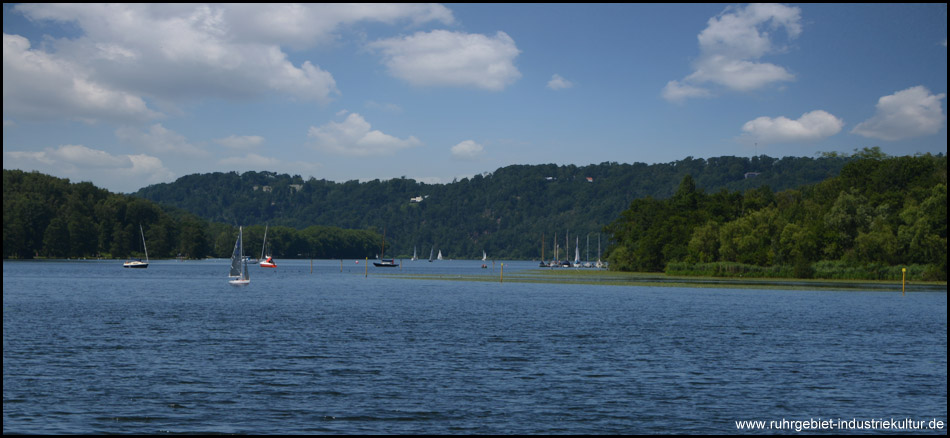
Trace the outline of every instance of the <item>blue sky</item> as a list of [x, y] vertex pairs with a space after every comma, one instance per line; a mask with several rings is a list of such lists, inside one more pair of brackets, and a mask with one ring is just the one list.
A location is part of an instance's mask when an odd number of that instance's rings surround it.
[[223, 171], [273, 171], [336, 181], [408, 178], [442, 184], [512, 164], [664, 163], [689, 157], [742, 156], [804, 156], [878, 146], [887, 154], [947, 153], [947, 6], [943, 4], [382, 4], [231, 5], [215, 4], [4, 4], [3, 119], [3, 168], [39, 171], [123, 193], [190, 174]]

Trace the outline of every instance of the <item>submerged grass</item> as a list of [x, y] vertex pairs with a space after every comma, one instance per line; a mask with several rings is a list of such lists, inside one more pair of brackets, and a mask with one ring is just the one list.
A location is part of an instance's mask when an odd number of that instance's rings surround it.
[[[480, 275], [412, 274], [387, 274], [397, 278], [408, 279], [504, 283], [563, 284], [578, 284], [616, 286], [718, 288], [782, 289], [797, 290], [860, 290], [901, 291], [901, 281], [866, 281], [844, 280], [779, 278], [738, 278], [683, 276], [670, 275], [662, 273], [636, 273], [599, 270], [573, 269], [539, 269], [535, 270], [520, 270], [508, 273], [503, 276], [498, 272]], [[947, 282], [907, 282], [904, 288], [909, 291], [947, 292]]]

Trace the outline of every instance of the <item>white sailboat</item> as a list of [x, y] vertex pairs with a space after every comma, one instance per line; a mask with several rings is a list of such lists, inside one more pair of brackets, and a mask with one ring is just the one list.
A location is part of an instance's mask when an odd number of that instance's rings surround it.
[[488, 260], [487, 259], [487, 254], [483, 249], [483, 256], [481, 260], [484, 261]]
[[590, 261], [590, 243], [589, 234], [588, 232], [587, 239], [586, 262], [582, 265], [586, 268], [591, 268], [594, 266], [593, 265]]
[[243, 234], [243, 228], [240, 227], [234, 250], [232, 254], [229, 275], [229, 284], [234, 285], [248, 285], [250, 281], [249, 276], [249, 271], [247, 267], [247, 261], [243, 253], [243, 244], [242, 240]]
[[266, 268], [276, 268], [277, 266], [273, 259], [271, 255], [267, 255], [265, 259], [266, 239], [268, 226], [265, 224], [265, 231], [262, 246], [262, 252], [259, 265]]
[[575, 250], [575, 258], [573, 264], [574, 267], [578, 267], [580, 266], [579, 245], [579, 237], [576, 237]]
[[601, 260], [601, 251], [600, 240], [600, 236], [598, 233], [598, 258], [595, 267], [599, 269], [606, 267], [604, 263]]
[[411, 261], [413, 261], [417, 260], [417, 253], [416, 248], [414, 245], [413, 257], [412, 255]]
[[142, 238], [143, 246], [144, 251], [146, 260], [144, 262], [140, 259], [135, 259], [126, 261], [123, 265], [124, 268], [147, 268], [149, 264], [148, 258], [147, 247], [145, 243], [144, 233], [140, 224], [140, 234]]
[[439, 261], [443, 260], [443, 255], [442, 257], [441, 249], [438, 253], [437, 257], [437, 261], [438, 259]]

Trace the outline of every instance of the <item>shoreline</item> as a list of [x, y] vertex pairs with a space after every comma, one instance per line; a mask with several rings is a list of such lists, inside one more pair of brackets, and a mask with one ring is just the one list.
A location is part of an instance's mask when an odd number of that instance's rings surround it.
[[[804, 279], [773, 277], [724, 277], [669, 275], [664, 273], [625, 272], [580, 268], [534, 268], [517, 268], [505, 273], [503, 279], [500, 270], [494, 269], [490, 272], [465, 274], [384, 272], [376, 271], [371, 275], [407, 279], [461, 281], [557, 284], [578, 284], [614, 286], [717, 288], [801, 290], [819, 290], [901, 292], [902, 286], [900, 280]], [[947, 282], [908, 281], [903, 284], [905, 292], [948, 292]], [[31, 259], [3, 259], [4, 263], [108, 262], [113, 263], [124, 259], [63, 259], [35, 258]], [[220, 259], [152, 259], [152, 261], [195, 263], [224, 260]], [[337, 262], [341, 259], [318, 259], [322, 261]], [[286, 259], [300, 261], [306, 259]], [[529, 261], [510, 261], [515, 262], [533, 262]], [[482, 261], [472, 260], [478, 264]]]
[[[384, 275], [400, 278], [454, 281], [468, 281], [555, 284], [579, 284], [615, 286], [674, 287], [808, 290], [867, 291], [894, 292], [901, 293], [901, 281], [865, 280], [805, 279], [783, 278], [748, 278], [676, 276], [659, 273], [632, 273], [628, 272], [538, 269], [537, 271], [525, 270], [514, 271], [501, 277], [501, 273], [472, 275], [418, 274], [388, 273]], [[947, 282], [918, 282], [905, 282], [904, 289], [908, 292], [947, 292]]]

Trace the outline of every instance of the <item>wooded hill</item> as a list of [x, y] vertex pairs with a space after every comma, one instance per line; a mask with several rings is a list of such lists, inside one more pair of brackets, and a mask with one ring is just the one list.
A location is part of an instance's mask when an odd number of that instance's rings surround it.
[[511, 166], [448, 184], [424, 184], [408, 179], [338, 183], [263, 172], [188, 175], [173, 183], [148, 187], [139, 193], [162, 202], [108, 192], [87, 182], [75, 183], [35, 172], [4, 170], [3, 258], [125, 257], [142, 255], [137, 226], [143, 225], [151, 258], [229, 256], [239, 224], [244, 225], [246, 247], [260, 248], [265, 224], [269, 224], [268, 243], [277, 258], [360, 258], [378, 255], [386, 232], [386, 256], [409, 257], [414, 247], [423, 258], [433, 246], [450, 258], [478, 258], [484, 248], [492, 258], [539, 259], [543, 234], [546, 247], [545, 259], [551, 259], [555, 232], [563, 251], [565, 233], [580, 237], [584, 259], [588, 233], [594, 246], [599, 235], [613, 269], [692, 275], [898, 279], [904, 266], [910, 279], [946, 280], [946, 156], [887, 157], [872, 148], [852, 156], [828, 154], [820, 158], [740, 158], [688, 159], [661, 165], [603, 163], [589, 166]]
[[684, 177], [673, 197], [663, 199], [648, 197], [635, 200], [608, 228], [613, 245], [609, 259], [612, 268], [633, 271], [660, 271], [680, 275], [737, 276], [900, 280], [906, 267], [908, 279], [947, 281], [947, 156], [887, 157], [873, 149], [845, 165], [839, 176], [814, 184], [775, 193], [764, 187], [743, 192], [733, 191], [703, 192], [691, 177]]
[[[87, 182], [71, 183], [67, 180], [38, 173], [3, 169], [3, 258], [29, 259], [37, 257], [58, 258], [112, 258], [145, 257], [139, 227], [143, 228], [150, 258], [186, 258], [229, 257], [237, 235], [237, 228], [226, 224], [214, 223], [177, 209], [127, 195], [110, 193]], [[324, 258], [361, 258], [373, 255], [382, 240], [380, 235], [366, 231], [314, 226], [299, 230], [282, 227], [271, 228], [269, 238], [294, 254]], [[245, 241], [251, 255], [255, 252], [249, 248], [261, 248], [264, 226], [254, 226], [245, 230]]]
[[[616, 220], [632, 201], [646, 197], [660, 199], [672, 197], [684, 176], [691, 175], [697, 187], [711, 193], [721, 190], [740, 191], [760, 187], [781, 190], [817, 183], [838, 174], [851, 157], [830, 155], [817, 158], [723, 157], [704, 159], [689, 158], [665, 164], [635, 164], [605, 163], [585, 166], [515, 165], [445, 184], [427, 184], [405, 178], [386, 180], [335, 182], [269, 172], [219, 173], [189, 175], [170, 183], [148, 186], [133, 195], [183, 210], [213, 222], [233, 225], [271, 225], [300, 230], [314, 225], [369, 230], [386, 238], [386, 256], [410, 258], [415, 248], [423, 258], [434, 248], [448, 258], [463, 259], [479, 258], [485, 250], [492, 259], [540, 259], [543, 235], [546, 242], [546, 259], [552, 258], [552, 243], [557, 232], [563, 249], [565, 233], [570, 233], [571, 255], [578, 235], [582, 243], [581, 258], [586, 258], [586, 238], [592, 236], [591, 258], [595, 257], [597, 234], [601, 233], [603, 248], [608, 244], [602, 229]], [[292, 248], [275, 235], [273, 249], [279, 258], [296, 257], [305, 250], [299, 243]]]

